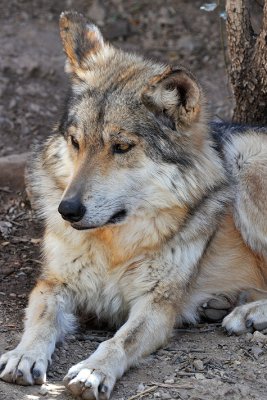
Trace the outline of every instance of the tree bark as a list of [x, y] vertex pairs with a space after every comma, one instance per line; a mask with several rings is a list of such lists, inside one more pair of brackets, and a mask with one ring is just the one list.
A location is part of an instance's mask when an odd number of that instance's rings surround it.
[[261, 30], [258, 35], [255, 34], [252, 27], [248, 8], [245, 0], [226, 0], [227, 24], [226, 24], [230, 62], [229, 73], [235, 99], [235, 105], [233, 117], [233, 121], [240, 123], [248, 124], [267, 125], [267, 0], [265, 0], [263, 11], [263, 17]]

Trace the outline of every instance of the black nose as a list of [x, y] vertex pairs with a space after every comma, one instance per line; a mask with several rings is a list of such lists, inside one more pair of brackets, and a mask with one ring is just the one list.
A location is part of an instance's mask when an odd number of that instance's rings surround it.
[[85, 213], [86, 209], [82, 203], [81, 202], [79, 198], [75, 197], [71, 198], [69, 198], [61, 201], [60, 205], [59, 203], [58, 211], [62, 216], [65, 220], [67, 220], [71, 222], [76, 222], [80, 221], [83, 217]]

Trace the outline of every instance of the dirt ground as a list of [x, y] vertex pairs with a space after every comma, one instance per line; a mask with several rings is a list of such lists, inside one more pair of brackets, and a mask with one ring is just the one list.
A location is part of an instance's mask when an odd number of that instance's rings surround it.
[[[105, 0], [101, 1], [71, 0], [46, 1], [38, 0], [2, 0], [0, 6], [1, 35], [0, 46], [0, 156], [22, 153], [29, 150], [30, 146], [48, 135], [59, 114], [67, 82], [64, 72], [64, 57], [58, 35], [58, 16], [63, 9], [75, 9], [84, 13], [101, 27], [106, 37], [117, 46], [133, 51], [144, 53], [149, 57], [174, 64], [181, 63], [189, 67], [202, 83], [208, 100], [209, 113], [225, 119], [231, 118], [232, 102], [225, 71], [223, 21], [219, 16], [218, 9], [209, 13], [199, 10], [204, 1], [192, 0], [128, 0]], [[267, 383], [267, 336], [249, 334], [238, 337], [228, 337], [218, 324], [204, 324], [194, 327], [175, 330], [172, 339], [166, 348], [160, 350], [148, 357], [138, 366], [130, 370], [118, 383], [113, 394], [113, 399], [121, 400], [140, 399], [233, 399], [267, 399], [266, 387]], [[17, 192], [7, 181], [5, 186], [0, 189], [0, 353], [13, 348], [18, 342], [23, 327], [23, 317], [28, 295], [38, 275], [41, 263], [39, 248], [42, 228], [31, 210], [25, 192]], [[73, 336], [68, 337], [63, 345], [58, 347], [53, 358], [53, 363], [48, 373], [48, 384], [44, 387], [18, 387], [0, 382], [0, 400], [58, 399], [65, 400], [72, 398], [61, 385], [61, 380], [70, 366], [86, 357], [104, 340], [113, 333], [88, 322]]]

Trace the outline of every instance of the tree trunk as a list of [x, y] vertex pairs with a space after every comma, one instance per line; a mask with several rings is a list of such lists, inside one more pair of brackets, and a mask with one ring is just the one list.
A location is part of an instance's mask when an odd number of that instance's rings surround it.
[[258, 35], [255, 34], [252, 27], [248, 8], [245, 0], [226, 0], [228, 49], [230, 61], [229, 73], [233, 89], [235, 100], [235, 107], [233, 117], [233, 121], [240, 123], [248, 124], [267, 125], [267, 0], [265, 0], [263, 11], [263, 17], [261, 30]]

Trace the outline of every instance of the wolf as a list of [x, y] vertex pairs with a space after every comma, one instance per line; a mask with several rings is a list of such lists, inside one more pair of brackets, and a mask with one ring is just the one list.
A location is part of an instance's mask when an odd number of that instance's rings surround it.
[[45, 381], [46, 371], [57, 342], [76, 328], [76, 310], [94, 314], [118, 328], [114, 337], [102, 343], [92, 355], [70, 368], [63, 382], [73, 395], [85, 399], [109, 399], [116, 380], [142, 357], [156, 350], [166, 342], [175, 324], [195, 323], [201, 313], [213, 319], [224, 318], [222, 324], [228, 332], [237, 334], [267, 327], [267, 206], [267, 130], [208, 122], [205, 97], [194, 75], [181, 66], [173, 67], [146, 60], [142, 57], [116, 49], [105, 41], [99, 29], [76, 12], [64, 12], [60, 18], [60, 32], [67, 58], [66, 69], [70, 77], [70, 87], [62, 117], [53, 134], [33, 155], [27, 178], [34, 205], [46, 223], [43, 244], [44, 265], [42, 273], [30, 296], [22, 339], [15, 349], [2, 355], [0, 362], [2, 380], [23, 385], [40, 384]]

